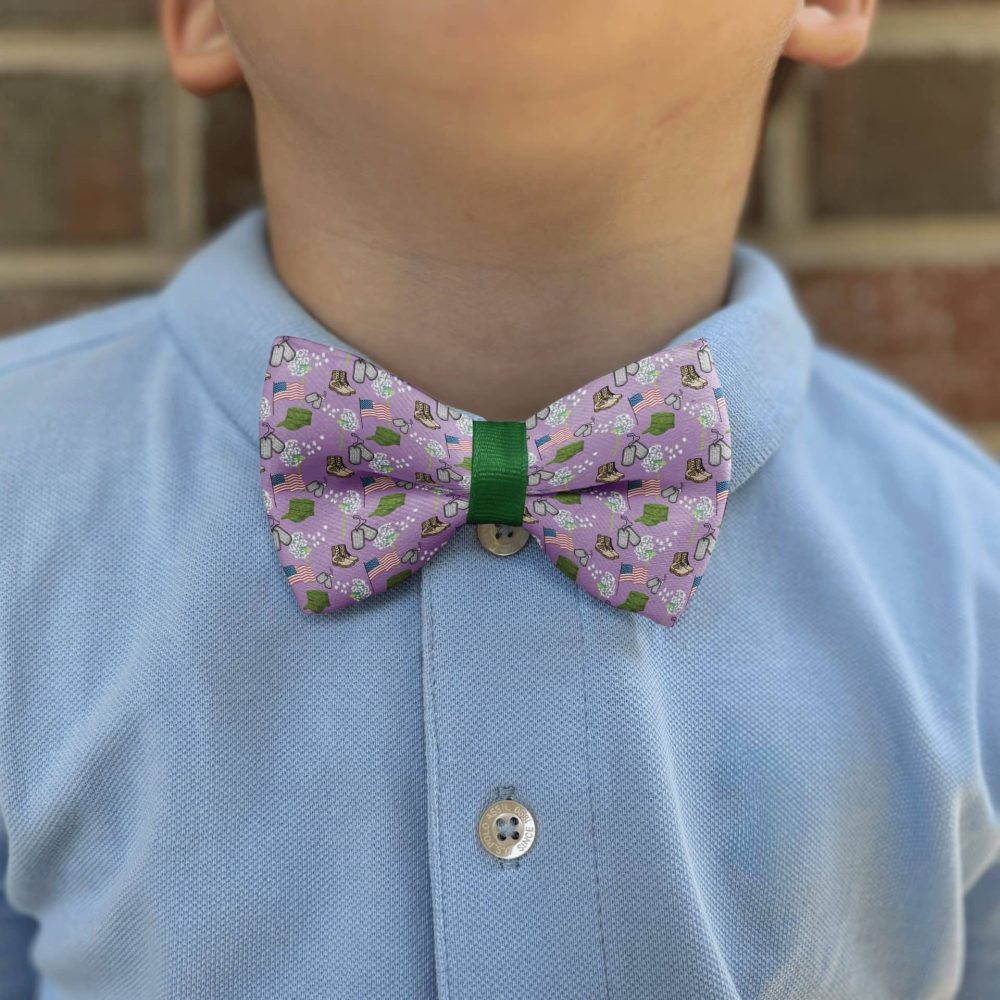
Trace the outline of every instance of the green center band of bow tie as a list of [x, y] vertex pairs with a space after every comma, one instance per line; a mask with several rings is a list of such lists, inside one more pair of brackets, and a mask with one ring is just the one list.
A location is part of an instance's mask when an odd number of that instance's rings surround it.
[[526, 428], [524, 421], [477, 421], [472, 421], [473, 437], [471, 479], [467, 523], [495, 523], [509, 525], [522, 525], [527, 488], [527, 470], [528, 466]]

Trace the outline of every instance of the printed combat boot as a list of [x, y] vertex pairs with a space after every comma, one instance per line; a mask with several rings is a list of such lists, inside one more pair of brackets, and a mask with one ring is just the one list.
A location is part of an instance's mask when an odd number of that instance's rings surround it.
[[618, 559], [618, 554], [612, 544], [610, 536], [599, 534], [596, 541], [595, 549], [604, 556], [609, 559]]
[[698, 457], [687, 461], [686, 466], [685, 479], [697, 483], [703, 483], [713, 477], [704, 467], [702, 458]]
[[688, 553], [686, 552], [679, 552], [674, 554], [671, 565], [669, 569], [671, 573], [677, 576], [685, 576], [693, 572], [693, 567], [691, 567], [688, 561]]
[[604, 386], [595, 393], [593, 398], [595, 413], [614, 406], [621, 398], [621, 394], [612, 392], [609, 386]]
[[429, 537], [440, 533], [444, 531], [448, 528], [448, 524], [444, 523], [436, 515], [421, 522], [421, 537]]
[[348, 552], [345, 544], [336, 544], [331, 547], [331, 561], [333, 565], [343, 568], [348, 568], [353, 566], [358, 562], [358, 558]]
[[525, 524], [537, 523], [538, 519], [529, 512], [527, 507], [525, 507], [522, 519], [522, 523]]
[[326, 472], [341, 478], [349, 477], [353, 475], [353, 471], [349, 469], [344, 465], [342, 456], [338, 455], [334, 456], [327, 456]]
[[434, 479], [428, 472], [418, 471], [414, 475], [415, 481], [434, 485]]
[[704, 388], [707, 384], [706, 380], [697, 373], [695, 366], [690, 364], [680, 366], [681, 380], [681, 384], [688, 388], [695, 389], [699, 389]]
[[332, 370], [329, 384], [329, 388], [343, 396], [355, 394], [355, 389], [347, 382], [347, 374], [345, 370]]
[[440, 429], [440, 424], [435, 421], [432, 414], [428, 403], [422, 400], [416, 400], [414, 406], [414, 419], [429, 429]]
[[624, 475], [617, 469], [614, 462], [607, 462], [600, 466], [596, 475], [596, 478], [599, 482], [607, 484], [617, 482], [623, 479]]

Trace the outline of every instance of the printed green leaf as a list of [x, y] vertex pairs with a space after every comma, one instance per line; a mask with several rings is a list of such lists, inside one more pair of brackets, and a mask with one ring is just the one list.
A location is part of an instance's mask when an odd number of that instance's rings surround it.
[[409, 569], [405, 569], [390, 576], [387, 580], [387, 589], [391, 588], [403, 582], [412, 575], [412, 571]]
[[318, 613], [325, 611], [330, 606], [329, 597], [325, 591], [319, 590], [310, 590], [306, 592], [307, 599], [306, 610]]
[[562, 463], [567, 461], [580, 452], [584, 447], [584, 441], [576, 441], [559, 448], [554, 458], [546, 464]]
[[669, 509], [666, 505], [656, 504], [643, 504], [643, 514], [634, 520], [648, 526], [654, 526], [668, 519]]
[[551, 495], [551, 499], [566, 505], [581, 504], [581, 494], [577, 491], [568, 491], [566, 492], [557, 492]]
[[461, 462], [457, 463], [458, 467], [463, 468], [470, 470], [472, 469], [472, 460], [471, 456], [464, 456]]
[[618, 605], [619, 608], [624, 610], [637, 613], [643, 611], [648, 601], [648, 595], [637, 591], [631, 591], [628, 595], [625, 601]]
[[283, 519], [298, 523], [314, 515], [314, 499], [297, 498], [289, 501], [289, 508], [288, 512]]
[[398, 445], [400, 441], [400, 435], [396, 432], [386, 427], [379, 425], [376, 429], [374, 434], [369, 436], [366, 440], [374, 440], [378, 445], [385, 446]]
[[296, 430], [310, 425], [312, 417], [311, 410], [305, 408], [295, 407], [290, 407], [287, 412], [285, 419], [277, 425], [292, 430]]
[[406, 498], [404, 493], [388, 494], [381, 497], [375, 510], [373, 516], [385, 517], [389, 515], [405, 503]]
[[643, 433], [659, 435], [675, 427], [675, 417], [673, 413], [665, 412], [652, 413], [650, 419], [650, 426]]
[[554, 566], [572, 580], [575, 581], [578, 573], [579, 568], [577, 564], [564, 555], [559, 555]]

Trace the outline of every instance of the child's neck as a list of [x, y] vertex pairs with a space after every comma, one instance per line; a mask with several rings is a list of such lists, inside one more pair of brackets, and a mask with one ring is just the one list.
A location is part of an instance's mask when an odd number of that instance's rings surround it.
[[752, 160], [754, 136], [718, 136], [708, 168], [662, 140], [602, 158], [591, 155], [584, 166], [511, 154], [498, 161], [456, 151], [444, 163], [430, 162], [421, 148], [372, 156], [368, 162], [344, 162], [334, 153], [310, 156], [307, 140], [264, 127], [261, 144], [272, 253], [279, 275], [304, 306], [324, 325], [407, 381], [442, 401], [495, 420], [520, 420], [594, 377], [662, 348], [671, 338], [720, 306], [726, 293], [733, 242]]

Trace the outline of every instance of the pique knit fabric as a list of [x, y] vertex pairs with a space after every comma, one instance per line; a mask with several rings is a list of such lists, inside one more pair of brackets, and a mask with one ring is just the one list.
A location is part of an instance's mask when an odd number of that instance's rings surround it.
[[638, 359], [559, 398], [524, 421], [489, 421], [442, 403], [373, 362], [318, 341], [280, 336], [272, 344], [262, 385], [259, 450], [263, 500], [272, 539], [288, 583], [305, 613], [330, 613], [406, 582], [467, 522], [524, 526], [556, 568], [597, 599], [672, 628], [693, 597], [714, 552], [729, 492], [732, 444], [726, 401], [707, 342], [702, 338]]
[[[313, 320], [274, 276], [262, 211], [251, 212], [194, 257], [164, 291], [0, 342], [0, 499], [5, 513], [0, 571], [0, 809], [4, 900], [0, 922], [0, 998], [56, 1000], [428, 1000], [553, 1000], [996, 999], [1000, 974], [1000, 473], [983, 452], [900, 386], [818, 344], [779, 267], [759, 249], [736, 243], [726, 303], [663, 347], [706, 338], [724, 388], [735, 437], [725, 527], [697, 597], [672, 629], [597, 601], [554, 568], [536, 544], [499, 559], [464, 525], [419, 573], [383, 594], [328, 615], [303, 615], [276, 559], [262, 506], [258, 450], [262, 365], [277, 335], [311, 339], [365, 356]], [[476, 837], [480, 811], [503, 796], [523, 802], [537, 820], [535, 844], [515, 863], [492, 857]]]

